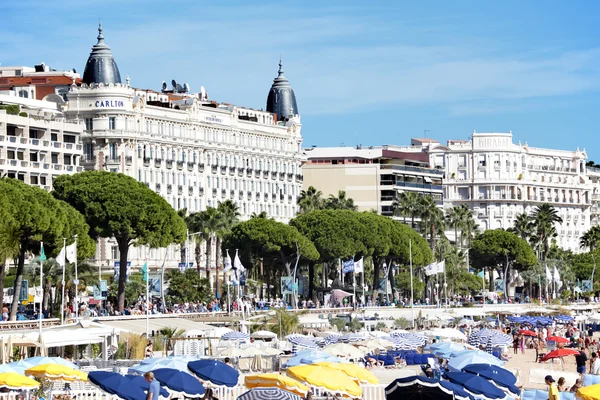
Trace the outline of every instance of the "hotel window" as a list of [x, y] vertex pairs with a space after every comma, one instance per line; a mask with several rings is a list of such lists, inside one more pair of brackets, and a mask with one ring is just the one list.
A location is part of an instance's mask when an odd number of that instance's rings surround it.
[[85, 128], [88, 132], [89, 131], [93, 130], [93, 119], [91, 118], [85, 118]]
[[111, 258], [114, 259], [118, 259], [120, 258], [120, 254], [118, 248], [118, 246], [111, 246]]
[[109, 130], [113, 130], [116, 129], [116, 118], [114, 117], [109, 117]]
[[39, 184], [38, 183], [38, 177], [33, 175], [31, 176], [30, 177], [30, 184], [35, 185]]
[[142, 156], [142, 150], [141, 146], [138, 146], [138, 158], [139, 160]]

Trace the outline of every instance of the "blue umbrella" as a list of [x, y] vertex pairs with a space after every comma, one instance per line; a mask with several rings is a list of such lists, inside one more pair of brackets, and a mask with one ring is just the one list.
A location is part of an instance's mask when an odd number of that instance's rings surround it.
[[186, 357], [179, 356], [175, 357], [159, 358], [153, 359], [153, 362], [142, 363], [138, 365], [132, 367], [128, 369], [128, 373], [133, 374], [139, 374], [141, 375], [147, 372], [155, 370], [161, 368], [167, 368], [176, 369], [180, 371], [187, 372], [188, 370], [188, 362], [197, 360], [197, 357]]
[[410, 376], [412, 377], [401, 378], [397, 379], [385, 388], [386, 400], [466, 400], [472, 398], [462, 386], [446, 381], [441, 381], [434, 379], [421, 376]]
[[462, 371], [480, 376], [491, 381], [499, 386], [507, 389], [516, 395], [520, 395], [520, 391], [515, 385], [517, 381], [516, 377], [509, 371], [500, 367], [487, 364], [472, 364], [463, 368]]
[[209, 381], [215, 385], [233, 387], [237, 385], [239, 377], [239, 373], [230, 366], [220, 361], [208, 359], [203, 359], [187, 363], [190, 371], [191, 371], [202, 380]]
[[31, 357], [24, 360], [25, 362], [34, 366], [45, 364], [57, 364], [69, 367], [70, 368], [78, 370], [80, 368], [77, 365], [60, 357], [51, 357], [38, 356], [34, 357]]
[[14, 365], [8, 364], [3, 364], [1, 365], [0, 366], [0, 373], [4, 373], [9, 372], [17, 373], [21, 375], [25, 375], [24, 370], [28, 369], [21, 366]]
[[463, 386], [467, 391], [476, 395], [481, 395], [488, 399], [502, 399], [506, 398], [506, 393], [487, 380], [479, 376], [464, 372], [447, 372], [443, 375], [452, 382]]
[[162, 384], [174, 391], [183, 393], [187, 397], [201, 397], [205, 394], [205, 389], [201, 383], [194, 377], [187, 373], [174, 369], [164, 368], [153, 371], [155, 378]]
[[145, 392], [138, 386], [133, 384], [127, 379], [118, 373], [102, 371], [92, 371], [88, 373], [88, 380], [95, 385], [99, 387], [104, 391], [110, 394], [116, 395], [125, 400], [146, 400], [147, 396]]
[[449, 355], [449, 354], [457, 351], [461, 351], [465, 349], [465, 347], [454, 343], [451, 343], [447, 346], [440, 347], [433, 349], [432, 353], [437, 356], [439, 357], [443, 355]]
[[301, 400], [301, 397], [296, 394], [283, 390], [279, 388], [255, 388], [244, 393], [237, 398], [237, 400]]
[[319, 358], [320, 357], [312, 358], [301, 358], [300, 361], [301, 364], [312, 364], [321, 362], [340, 363], [345, 361], [335, 356], [328, 355], [327, 357]]
[[451, 369], [455, 371], [459, 371], [468, 365], [473, 364], [477, 364], [481, 363], [501, 366], [505, 363], [494, 356], [487, 354], [485, 355], [473, 352], [471, 354], [467, 354], [461, 355], [457, 357], [451, 358], [448, 365]]
[[[147, 392], [149, 389], [149, 384], [143, 376], [137, 375], [125, 375], [124, 377], [130, 381], [130, 382], [139, 387], [143, 390]], [[167, 398], [170, 396], [169, 392], [161, 386], [160, 392], [160, 396]]]
[[246, 333], [234, 331], [230, 331], [232, 332], [228, 332], [221, 336], [222, 341], [223, 340], [230, 340], [247, 341], [250, 339], [250, 335]]

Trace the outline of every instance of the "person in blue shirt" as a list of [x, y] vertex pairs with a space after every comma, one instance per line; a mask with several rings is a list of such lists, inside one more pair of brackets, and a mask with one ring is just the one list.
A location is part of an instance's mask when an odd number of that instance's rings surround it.
[[155, 379], [153, 372], [149, 371], [144, 374], [144, 376], [145, 380], [149, 383], [149, 387], [147, 396], [147, 400], [159, 400], [160, 387], [160, 383]]

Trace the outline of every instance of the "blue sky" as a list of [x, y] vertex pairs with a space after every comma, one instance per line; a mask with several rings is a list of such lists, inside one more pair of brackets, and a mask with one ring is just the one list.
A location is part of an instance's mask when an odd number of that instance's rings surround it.
[[280, 54], [283, 58], [285, 72], [296, 92], [306, 146], [408, 144], [410, 138], [426, 136], [440, 140], [468, 138], [471, 132], [513, 132], [514, 139], [534, 146], [566, 149], [587, 148], [589, 157], [600, 162], [600, 148], [596, 143], [600, 102], [600, 2], [594, 0], [564, 1], [446, 1], [300, 1], [296, 2], [107, 0], [98, 1], [64, 0], [0, 1], [0, 64], [5, 65], [33, 65], [43, 61], [54, 68], [82, 70], [92, 45], [96, 42], [98, 18], [102, 18], [106, 41], [111, 46], [123, 78], [128, 75], [135, 87], [159, 89], [162, 81], [188, 82], [194, 92], [204, 85], [212, 99], [255, 108], [264, 108], [268, 90], [276, 73]]

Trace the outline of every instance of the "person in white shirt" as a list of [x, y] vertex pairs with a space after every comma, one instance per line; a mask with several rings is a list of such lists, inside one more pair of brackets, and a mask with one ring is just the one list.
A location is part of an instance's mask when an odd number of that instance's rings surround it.
[[591, 355], [593, 361], [591, 366], [590, 373], [593, 375], [600, 375], [600, 359], [594, 351]]

